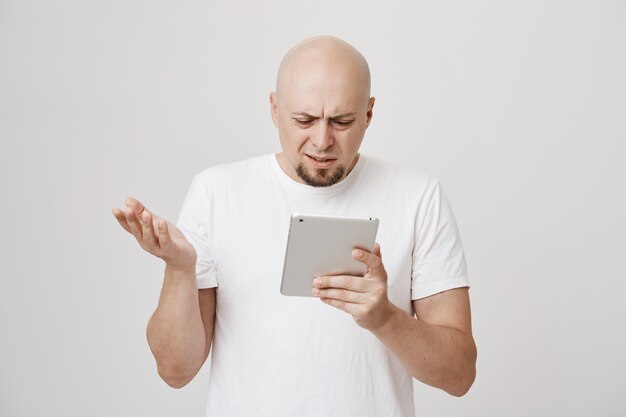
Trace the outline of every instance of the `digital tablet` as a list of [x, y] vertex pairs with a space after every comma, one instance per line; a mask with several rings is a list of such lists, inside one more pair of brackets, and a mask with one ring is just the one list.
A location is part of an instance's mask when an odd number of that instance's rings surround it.
[[316, 276], [327, 275], [363, 275], [366, 271], [366, 266], [352, 257], [352, 250], [356, 248], [364, 249], [371, 252], [374, 246], [379, 221], [376, 217], [364, 218], [357, 218], [294, 214], [291, 218], [280, 291], [283, 295], [296, 296], [312, 296], [312, 281]]

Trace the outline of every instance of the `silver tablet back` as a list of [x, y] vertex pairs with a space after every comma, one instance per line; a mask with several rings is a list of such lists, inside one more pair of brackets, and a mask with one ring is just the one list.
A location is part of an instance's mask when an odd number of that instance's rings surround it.
[[312, 296], [312, 281], [316, 276], [327, 275], [363, 275], [366, 271], [366, 266], [352, 258], [352, 250], [358, 247], [372, 252], [379, 223], [378, 218], [356, 218], [293, 214], [291, 219], [281, 286], [282, 295], [303, 296]]

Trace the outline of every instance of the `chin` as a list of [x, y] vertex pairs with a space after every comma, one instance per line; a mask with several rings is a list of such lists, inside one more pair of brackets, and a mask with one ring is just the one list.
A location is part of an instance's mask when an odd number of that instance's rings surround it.
[[315, 187], [326, 187], [334, 185], [343, 179], [345, 173], [345, 169], [342, 165], [332, 168], [324, 169], [310, 168], [306, 168], [303, 163], [300, 163], [296, 169], [296, 173], [300, 179], [302, 179], [305, 184]]

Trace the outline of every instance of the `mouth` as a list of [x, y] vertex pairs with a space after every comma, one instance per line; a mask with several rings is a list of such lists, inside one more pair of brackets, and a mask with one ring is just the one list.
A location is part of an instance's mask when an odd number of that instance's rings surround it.
[[336, 158], [325, 157], [325, 158], [313, 156], [314, 155], [305, 154], [315, 167], [318, 168], [322, 169], [330, 167], [332, 164], [336, 159]]

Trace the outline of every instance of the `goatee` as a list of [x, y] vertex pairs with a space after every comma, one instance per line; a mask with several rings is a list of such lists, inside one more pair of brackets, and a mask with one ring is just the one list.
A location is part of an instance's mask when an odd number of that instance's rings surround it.
[[316, 175], [314, 176], [310, 175], [302, 163], [300, 163], [296, 170], [296, 174], [307, 184], [314, 187], [326, 187], [331, 186], [339, 182], [343, 177], [346, 169], [342, 166], [338, 166], [332, 172], [328, 169], [315, 169]]

